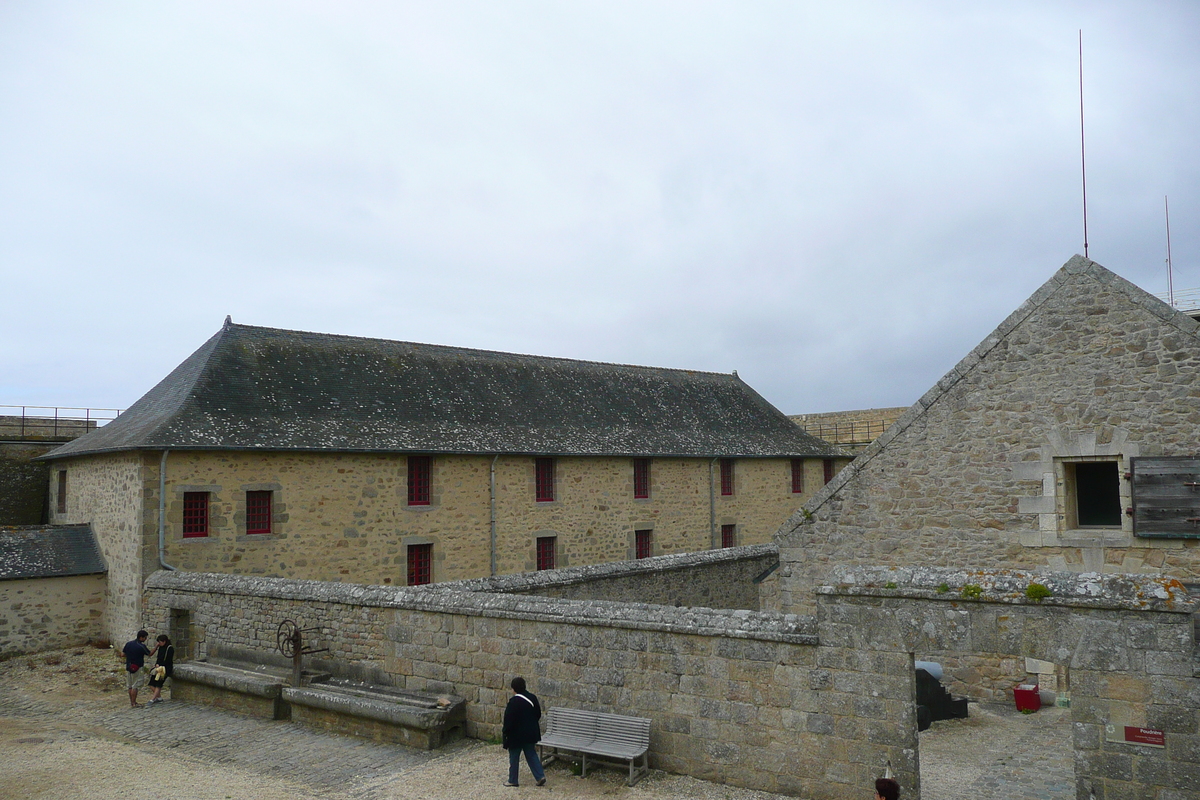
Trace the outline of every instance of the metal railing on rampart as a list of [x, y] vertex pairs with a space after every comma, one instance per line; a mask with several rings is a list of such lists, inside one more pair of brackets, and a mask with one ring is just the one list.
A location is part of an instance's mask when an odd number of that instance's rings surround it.
[[815, 420], [802, 423], [803, 429], [808, 433], [829, 442], [836, 444], [859, 444], [868, 443], [884, 433], [894, 420], [849, 420], [824, 422], [819, 420]]
[[74, 439], [117, 418], [123, 410], [113, 409], [5, 405], [0, 403], [0, 440], [17, 441], [62, 441]]

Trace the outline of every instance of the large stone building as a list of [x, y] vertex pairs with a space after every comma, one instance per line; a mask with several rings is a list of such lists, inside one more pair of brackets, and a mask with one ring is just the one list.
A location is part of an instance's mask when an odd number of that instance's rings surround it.
[[801, 431], [735, 375], [605, 364], [244, 326], [227, 322], [221, 330], [116, 421], [51, 453], [50, 510], [53, 524], [91, 523], [109, 564], [110, 630], [114, 640], [138, 627], [143, 577], [162, 566], [191, 571], [251, 574], [370, 584], [417, 584], [766, 542], [785, 519], [824, 484], [829, 461], [840, 467], [849, 460], [840, 450]]
[[1200, 425], [1200, 324], [1095, 263], [1077, 256], [1070, 261], [928, 392], [779, 532], [785, 608], [812, 608], [812, 588], [825, 582], [832, 565], [927, 565], [1040, 569], [1077, 572], [1154, 573], [1200, 582]]

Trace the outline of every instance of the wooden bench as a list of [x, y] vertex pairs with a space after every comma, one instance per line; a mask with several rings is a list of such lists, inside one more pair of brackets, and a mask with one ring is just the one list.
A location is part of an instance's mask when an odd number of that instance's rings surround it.
[[[627, 760], [629, 767], [628, 786], [632, 786], [648, 773], [648, 754], [651, 719], [564, 708], [550, 708], [547, 717], [547, 729], [539, 744], [543, 764], [551, 763], [563, 750], [578, 752], [581, 762], [581, 777], [586, 775], [588, 756], [593, 756], [593, 762], [622, 766]], [[548, 747], [554, 751], [547, 757], [544, 752]]]

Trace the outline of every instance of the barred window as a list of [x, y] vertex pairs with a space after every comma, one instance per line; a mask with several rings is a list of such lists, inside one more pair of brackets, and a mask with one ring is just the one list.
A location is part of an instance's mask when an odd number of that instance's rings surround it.
[[736, 525], [732, 524], [724, 524], [721, 528], [721, 544], [722, 548], [736, 547]]
[[555, 500], [554, 464], [554, 458], [536, 458], [535, 463], [535, 497], [537, 502], [551, 502]]
[[804, 459], [791, 459], [791, 493], [798, 494], [804, 492]]
[[209, 532], [209, 492], [184, 492], [183, 528], [182, 532], [184, 537], [207, 537]]
[[728, 458], [721, 458], [720, 463], [721, 493], [724, 496], [732, 496], [734, 493], [734, 459]]
[[556, 568], [556, 537], [552, 536], [538, 537], [536, 541], [536, 565], [537, 570], [548, 570]]
[[247, 491], [246, 496], [246, 534], [268, 534], [272, 532], [272, 491]]
[[827, 484], [833, 479], [835, 473], [834, 470], [834, 459], [823, 459], [824, 483]]
[[652, 530], [637, 530], [635, 533], [635, 557], [638, 559], [644, 559], [652, 556]]

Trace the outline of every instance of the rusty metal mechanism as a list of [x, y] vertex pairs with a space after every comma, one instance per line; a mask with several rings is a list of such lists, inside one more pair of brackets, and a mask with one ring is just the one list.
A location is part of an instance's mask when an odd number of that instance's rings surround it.
[[285, 620], [277, 627], [277, 648], [284, 656], [292, 659], [293, 665], [293, 687], [297, 688], [301, 687], [302, 663], [302, 656], [327, 651], [329, 648], [305, 648], [302, 635], [306, 632], [319, 631], [319, 628], [302, 629], [293, 620]]

